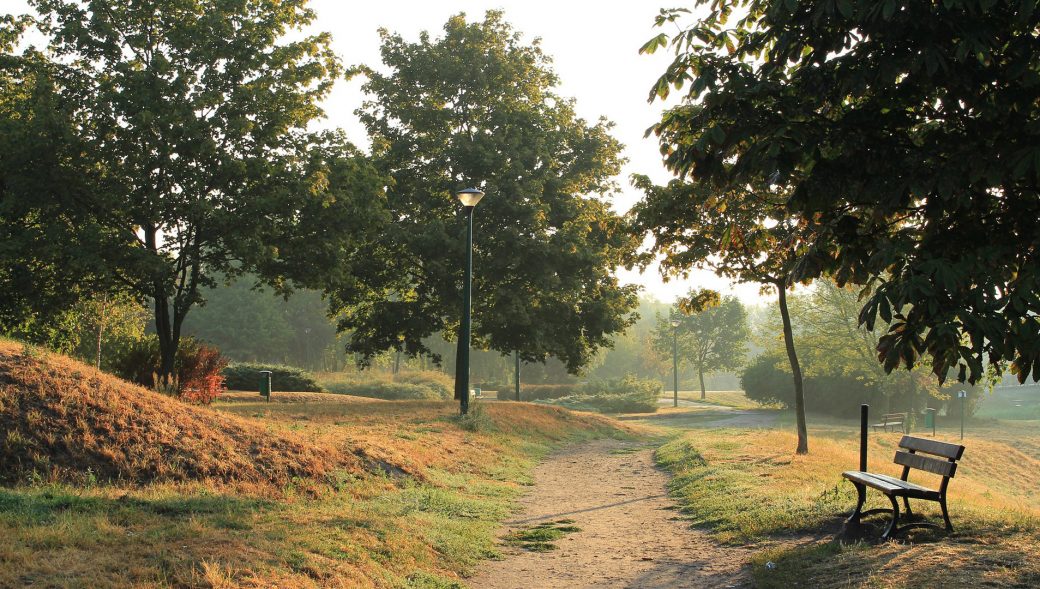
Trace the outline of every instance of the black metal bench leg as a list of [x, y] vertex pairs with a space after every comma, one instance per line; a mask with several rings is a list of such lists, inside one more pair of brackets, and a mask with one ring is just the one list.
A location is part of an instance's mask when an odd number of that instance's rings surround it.
[[913, 517], [913, 513], [910, 506], [909, 502], [908, 497], [904, 496], [903, 498], [903, 502], [905, 509], [906, 517], [909, 519]]
[[858, 497], [857, 504], [853, 513], [846, 519], [846, 524], [860, 524], [862, 510], [866, 497], [866, 486], [860, 483], [853, 483], [856, 488]]
[[889, 495], [889, 498], [893, 508], [892, 519], [889, 525], [881, 537], [882, 540], [886, 540], [891, 538], [893, 534], [897, 531], [900, 513], [898, 502], [895, 496]]
[[943, 517], [946, 527], [947, 532], [953, 532], [953, 527], [951, 521], [949, 517], [945, 496], [943, 496], [939, 501]]

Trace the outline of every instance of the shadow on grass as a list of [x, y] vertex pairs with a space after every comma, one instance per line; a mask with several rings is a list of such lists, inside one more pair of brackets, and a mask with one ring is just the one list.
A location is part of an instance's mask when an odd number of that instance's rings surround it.
[[207, 494], [150, 498], [145, 498], [124, 494], [117, 497], [109, 497], [80, 492], [58, 486], [43, 486], [8, 489], [0, 489], [0, 516], [19, 524], [38, 525], [49, 524], [59, 517], [69, 515], [126, 515], [147, 514], [178, 519], [195, 515], [219, 516], [226, 519], [243, 518], [272, 505], [270, 501], [213, 494]]

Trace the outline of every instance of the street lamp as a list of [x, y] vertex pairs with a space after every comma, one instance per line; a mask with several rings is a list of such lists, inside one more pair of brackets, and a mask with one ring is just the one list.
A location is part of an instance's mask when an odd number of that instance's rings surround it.
[[672, 319], [670, 323], [673, 330], [673, 400], [673, 406], [678, 408], [678, 372], [677, 349], [677, 329], [680, 324], [679, 319]]
[[469, 407], [469, 365], [471, 330], [472, 255], [473, 231], [473, 215], [474, 209], [485, 193], [477, 188], [466, 188], [455, 193], [466, 210], [467, 220], [466, 268], [463, 292], [463, 306], [457, 351], [455, 389], [455, 396], [460, 402], [460, 411], [462, 415], [467, 415]]

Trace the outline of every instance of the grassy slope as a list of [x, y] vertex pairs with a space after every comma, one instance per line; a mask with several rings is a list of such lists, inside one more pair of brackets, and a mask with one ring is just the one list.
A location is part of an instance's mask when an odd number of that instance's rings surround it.
[[[488, 404], [476, 419], [460, 422], [451, 403], [361, 401], [352, 403], [312, 396], [304, 403], [265, 403], [245, 397], [209, 409], [189, 407], [132, 387], [126, 394], [171, 407], [177, 416], [148, 414], [137, 417], [138, 427], [166, 427], [149, 420], [190, 418], [214, 425], [212, 431], [181, 430], [163, 454], [183, 452], [228, 426], [259, 436], [258, 452], [277, 454], [282, 440], [335, 457], [363, 456], [369, 468], [333, 468], [319, 477], [295, 476], [264, 486], [244, 485], [213, 478], [169, 477], [154, 480], [98, 482], [94, 476], [31, 481], [0, 489], [0, 586], [38, 585], [80, 587], [163, 586], [264, 587], [443, 587], [496, 551], [494, 532], [525, 484], [532, 463], [561, 442], [606, 435], [632, 435], [605, 418], [526, 404]], [[53, 356], [43, 362], [63, 386], [86, 399], [108, 399], [83, 412], [94, 420], [119, 407], [116, 398], [74, 386], [90, 369]], [[22, 388], [4, 380], [5, 398], [32, 399], [38, 391], [11, 393]], [[58, 422], [45, 422], [55, 440], [66, 435]], [[116, 439], [142, 451], [147, 444], [134, 445], [133, 430]], [[112, 448], [111, 452], [133, 460], [135, 451]]]
[[[810, 429], [810, 456], [794, 456], [795, 436], [788, 430], [706, 430], [688, 433], [658, 450], [658, 462], [676, 474], [671, 489], [695, 523], [709, 527], [722, 542], [757, 543], [762, 547], [754, 568], [757, 584], [764, 587], [911, 587], [1036, 586], [1040, 581], [1040, 435], [1035, 428], [1004, 424], [996, 431], [976, 431], [964, 441], [968, 449], [950, 489], [951, 514], [958, 532], [948, 537], [925, 531], [913, 532], [908, 543], [838, 545], [830, 540], [854, 504], [853, 487], [841, 479], [840, 472], [855, 467], [858, 439], [855, 424], [835, 422]], [[898, 476], [899, 470], [890, 463], [899, 434], [871, 436], [870, 469]], [[915, 510], [936, 518], [934, 504], [919, 502]], [[878, 494], [868, 494], [879, 508], [888, 502]], [[764, 566], [769, 560], [777, 564], [773, 570]]]
[[7, 341], [0, 341], [0, 481], [36, 480], [76, 482], [118, 480], [128, 484], [167, 481], [204, 480], [239, 486], [279, 487], [299, 477], [320, 481], [340, 470], [359, 472], [363, 462], [357, 455], [332, 447], [312, 445], [293, 433], [271, 433], [256, 423], [216, 413], [208, 409], [188, 406], [110, 376], [74, 360]]

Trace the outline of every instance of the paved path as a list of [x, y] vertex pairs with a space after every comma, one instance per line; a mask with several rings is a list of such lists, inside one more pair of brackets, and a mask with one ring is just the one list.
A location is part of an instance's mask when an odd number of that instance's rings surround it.
[[581, 530], [557, 541], [558, 550], [538, 554], [504, 546], [504, 560], [487, 562], [467, 584], [475, 589], [600, 588], [660, 589], [750, 587], [745, 563], [749, 553], [744, 549], [718, 546], [707, 534], [677, 519], [677, 511], [666, 493], [667, 474], [654, 466], [651, 449], [632, 443], [604, 440], [567, 447], [535, 468], [533, 489], [521, 500], [522, 513], [506, 523], [509, 529], [562, 519], [572, 519]]

